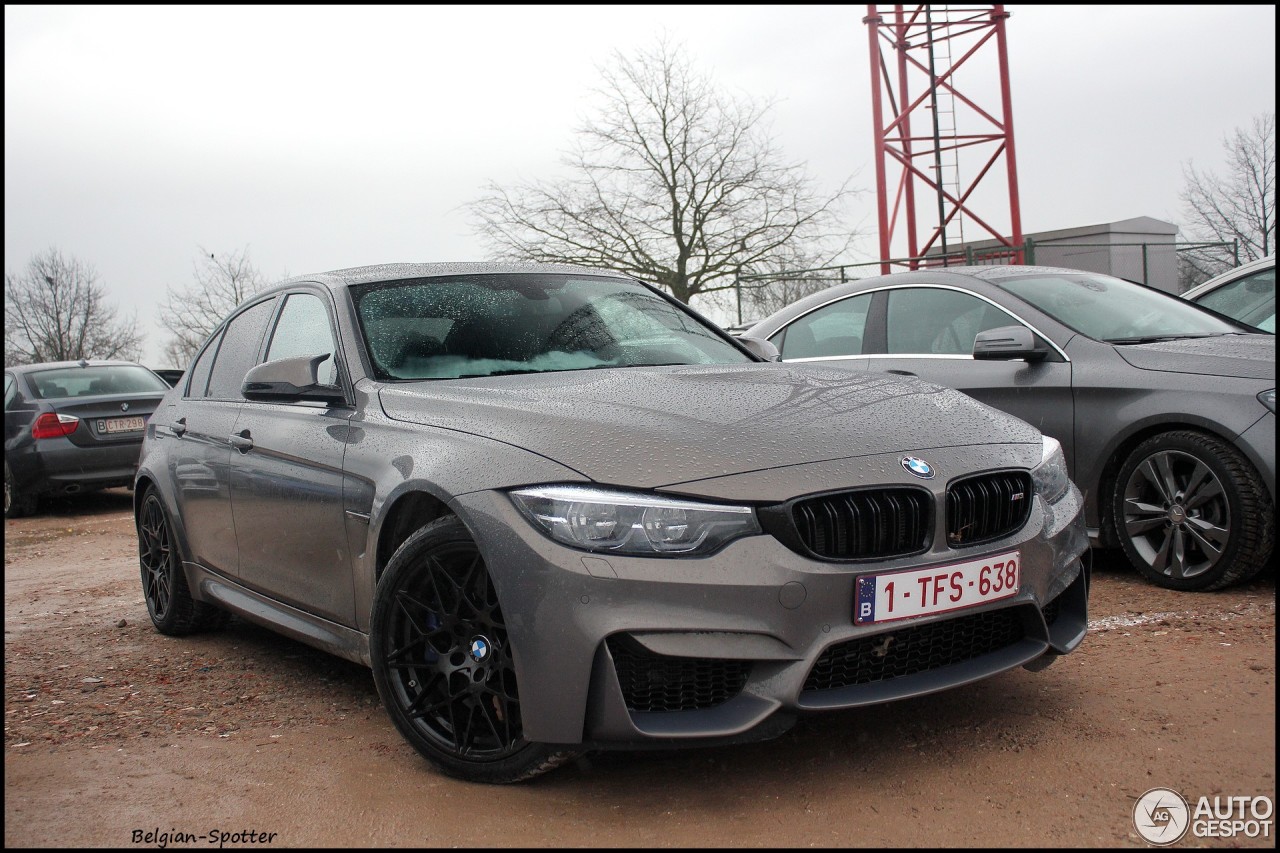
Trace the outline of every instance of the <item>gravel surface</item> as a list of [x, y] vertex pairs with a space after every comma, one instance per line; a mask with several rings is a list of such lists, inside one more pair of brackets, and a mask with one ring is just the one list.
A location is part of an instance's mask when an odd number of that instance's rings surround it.
[[[1201, 796], [1275, 796], [1275, 573], [1244, 586], [1209, 594], [1174, 593], [1148, 585], [1111, 556], [1099, 559], [1091, 603], [1091, 631], [1081, 649], [1039, 674], [1019, 670], [945, 693], [873, 708], [807, 717], [790, 733], [768, 743], [713, 749], [593, 754], [528, 785], [473, 786], [438, 775], [401, 739], [380, 706], [369, 671], [235, 619], [225, 631], [183, 639], [163, 637], [150, 626], [139, 584], [129, 492], [121, 490], [55, 504], [39, 517], [5, 522], [5, 846], [647, 846], [1146, 846], [1131, 823], [1134, 800], [1153, 787], [1170, 787], [1194, 803]], [[1276, 846], [1268, 838], [1184, 838], [1177, 846]]]

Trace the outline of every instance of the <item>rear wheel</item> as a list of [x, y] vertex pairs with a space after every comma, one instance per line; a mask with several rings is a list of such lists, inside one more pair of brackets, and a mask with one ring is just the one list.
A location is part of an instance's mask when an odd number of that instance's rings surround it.
[[207, 603], [194, 600], [190, 593], [167, 514], [159, 495], [152, 488], [144, 495], [137, 523], [141, 578], [145, 601], [153, 624], [161, 633], [179, 636], [220, 627], [225, 624], [229, 616], [226, 612]]
[[1150, 581], [1170, 589], [1199, 591], [1219, 589], [1252, 578], [1268, 563], [1273, 546], [1275, 521], [1268, 491], [1254, 468], [1235, 448], [1211, 436], [1192, 431], [1175, 431], [1152, 437], [1136, 447], [1119, 470], [1112, 508], [1119, 539], [1131, 563]]
[[475, 782], [508, 783], [530, 779], [567, 761], [576, 753], [524, 740], [519, 693], [511, 645], [495, 589], [479, 549], [460, 520], [452, 517], [435, 521], [411, 535], [394, 554], [378, 584], [371, 621], [370, 648], [375, 684], [391, 718], [404, 737], [431, 763], [449, 775]]
[[5, 491], [4, 498], [5, 518], [15, 518], [28, 516], [35, 513], [37, 506], [37, 498], [33, 495], [25, 493], [17, 487], [9, 467], [6, 461], [5, 466]]

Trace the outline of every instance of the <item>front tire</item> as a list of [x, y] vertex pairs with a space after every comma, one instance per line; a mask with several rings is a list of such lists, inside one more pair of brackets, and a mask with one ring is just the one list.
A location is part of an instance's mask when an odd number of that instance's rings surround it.
[[1234, 447], [1212, 436], [1192, 431], [1174, 431], [1155, 436], [1136, 446], [1119, 470], [1111, 507], [1118, 537], [1129, 560], [1145, 578], [1168, 589], [1205, 592], [1249, 580], [1268, 564], [1273, 546], [1275, 521], [1269, 494], [1256, 470]]
[[432, 764], [448, 775], [473, 782], [510, 783], [533, 778], [564, 763], [577, 753], [524, 739], [512, 649], [494, 586], [481, 553], [464, 524], [454, 516], [435, 521], [410, 536], [393, 555], [377, 587], [371, 620], [370, 651], [376, 687], [389, 714], [402, 735]]
[[143, 498], [137, 521], [141, 581], [148, 612], [155, 628], [166, 635], [181, 636], [224, 626], [229, 617], [228, 613], [208, 603], [197, 601], [191, 596], [171, 525], [162, 501], [155, 489], [148, 489]]

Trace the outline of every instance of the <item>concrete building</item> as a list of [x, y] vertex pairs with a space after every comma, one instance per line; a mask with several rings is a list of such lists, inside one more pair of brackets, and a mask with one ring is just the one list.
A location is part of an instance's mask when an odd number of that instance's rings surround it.
[[[1175, 294], [1179, 293], [1176, 241], [1178, 226], [1146, 216], [1111, 223], [1034, 233], [1025, 235], [1030, 251], [1026, 262], [1047, 266], [1059, 266], [1106, 274], [1139, 282]], [[989, 240], [948, 247], [949, 251], [969, 253], [979, 262], [983, 253], [1001, 248], [997, 241]]]

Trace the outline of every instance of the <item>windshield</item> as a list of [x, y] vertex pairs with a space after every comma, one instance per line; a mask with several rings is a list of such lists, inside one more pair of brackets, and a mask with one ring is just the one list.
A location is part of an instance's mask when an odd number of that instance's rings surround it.
[[136, 394], [168, 391], [170, 386], [148, 369], [135, 365], [93, 365], [85, 367], [70, 367], [34, 371], [28, 375], [28, 383], [38, 399], [54, 399], [115, 394]]
[[438, 379], [670, 364], [686, 365], [748, 363], [751, 358], [691, 314], [638, 283], [614, 278], [525, 273], [417, 279], [353, 287], [353, 293], [363, 336], [379, 379]]
[[1271, 268], [1217, 287], [1195, 300], [1198, 304], [1269, 333], [1275, 333], [1275, 269]]
[[1199, 337], [1243, 332], [1242, 328], [1199, 308], [1190, 302], [1151, 288], [1109, 276], [1082, 272], [1078, 273], [1043, 273], [999, 279], [995, 283], [1075, 330], [1092, 338], [1113, 343], [1139, 343], [1188, 337]]

